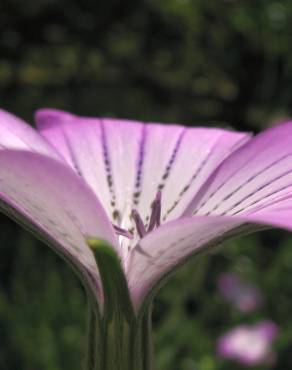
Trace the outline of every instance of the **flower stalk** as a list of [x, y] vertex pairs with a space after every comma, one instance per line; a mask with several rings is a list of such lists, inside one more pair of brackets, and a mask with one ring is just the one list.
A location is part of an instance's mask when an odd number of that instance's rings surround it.
[[96, 305], [93, 305], [90, 297], [88, 300], [89, 304], [88, 313], [88, 332], [87, 355], [85, 365], [85, 370], [153, 370], [152, 363], [151, 318], [151, 309], [149, 305], [142, 314], [136, 315], [132, 305], [125, 276], [118, 257], [112, 247], [107, 244], [106, 242], [90, 238], [87, 242], [93, 251], [98, 265], [103, 286], [104, 302], [102, 312], [97, 312]]

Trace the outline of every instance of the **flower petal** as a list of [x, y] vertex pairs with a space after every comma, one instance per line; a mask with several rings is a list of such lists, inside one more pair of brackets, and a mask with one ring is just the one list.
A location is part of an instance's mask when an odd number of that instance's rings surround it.
[[25, 122], [19, 118], [10, 113], [0, 109], [0, 149], [6, 148], [7, 149], [14, 149], [27, 150], [33, 152], [37, 152], [51, 157], [60, 160], [60, 156], [42, 136]]
[[223, 217], [204, 217], [195, 216], [188, 218], [184, 218], [166, 223], [154, 231], [146, 235], [132, 251], [129, 259], [127, 275], [134, 306], [137, 310], [143, 302], [145, 298], [156, 284], [175, 267], [179, 265], [191, 255], [199, 253], [202, 249], [228, 232], [243, 224], [241, 220], [232, 219]]
[[292, 194], [292, 121], [269, 129], [258, 135], [228, 157], [211, 176], [198, 194], [197, 194], [184, 214], [188, 215], [192, 214], [206, 215], [210, 214], [215, 215], [234, 215], [255, 212]]
[[[164, 196], [162, 199], [162, 221], [174, 219], [179, 217], [202, 185], [210, 175], [227, 156], [251, 138], [249, 134], [220, 129], [206, 128], [192, 128], [186, 129], [181, 140], [180, 146], [167, 177], [166, 181], [160, 180], [164, 185]], [[167, 136], [167, 132], [163, 131], [161, 137], [163, 143], [163, 138]]]
[[0, 153], [0, 195], [1, 203], [0, 208], [18, 221], [35, 231], [62, 256], [66, 258], [82, 272], [91, 276], [90, 284], [98, 284], [98, 276], [97, 267], [92, 253], [85, 241], [85, 237], [92, 236], [105, 240], [117, 248], [116, 239], [113, 229], [102, 207], [91, 189], [66, 165], [43, 155], [26, 151], [2, 149]]
[[133, 207], [137, 209], [144, 222], [148, 222], [151, 211], [151, 205], [156, 195], [158, 190], [163, 190], [162, 214], [165, 220], [171, 218], [177, 217], [185, 207], [201, 184], [227, 155], [233, 150], [235, 145], [241, 144], [248, 139], [249, 135], [218, 129], [187, 129], [182, 126], [153, 124], [145, 125], [139, 122], [120, 120], [80, 118], [64, 112], [49, 109], [39, 110], [36, 116], [38, 127], [41, 132], [63, 155], [67, 160], [87, 181], [102, 201], [108, 213], [119, 226], [129, 230], [132, 226], [131, 213]]
[[44, 109], [37, 112], [36, 119], [38, 128], [44, 137], [54, 145], [67, 161], [88, 183], [102, 202], [110, 218], [119, 226], [124, 227], [123, 216], [127, 211], [127, 217], [129, 217], [129, 203], [131, 203], [136, 169], [139, 153], [140, 141], [142, 140], [143, 130], [142, 125], [138, 123], [106, 119], [82, 118], [63, 112], [50, 109]]
[[271, 210], [247, 215], [227, 216], [195, 216], [183, 218], [167, 223], [144, 237], [132, 251], [129, 259], [127, 275], [134, 304], [137, 310], [146, 297], [156, 284], [162, 280], [166, 275], [176, 267], [187, 261], [190, 256], [194, 255], [220, 244], [229, 238], [249, 232], [259, 230], [263, 227], [280, 227], [292, 231], [292, 204], [286, 209], [283, 203], [281, 207], [279, 204], [277, 209], [273, 208]]

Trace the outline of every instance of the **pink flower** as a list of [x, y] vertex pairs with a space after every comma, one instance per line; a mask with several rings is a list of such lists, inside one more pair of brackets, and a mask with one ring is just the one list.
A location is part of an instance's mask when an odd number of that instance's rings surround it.
[[258, 287], [252, 284], [245, 281], [241, 280], [239, 276], [231, 273], [227, 273], [220, 276], [218, 280], [218, 286], [219, 290], [224, 298], [235, 307], [240, 311], [244, 313], [248, 313], [253, 311], [261, 305], [263, 299], [262, 294]]
[[278, 333], [278, 328], [272, 321], [263, 321], [254, 326], [242, 325], [238, 326], [220, 337], [217, 344], [217, 350], [220, 357], [234, 360], [246, 366], [251, 366], [263, 364], [266, 365], [271, 365], [274, 363], [276, 356], [272, 349], [272, 345]]
[[0, 197], [2, 210], [35, 233], [61, 256], [70, 263], [93, 293], [101, 307], [103, 303], [103, 290], [95, 258], [87, 243], [87, 238], [93, 237], [107, 241], [119, 256], [129, 289], [131, 300], [136, 311], [176, 267], [194, 255], [219, 244], [230, 237], [272, 226], [292, 230], [292, 123], [288, 122], [268, 130], [252, 138], [247, 134], [220, 129], [200, 128], [188, 128], [178, 125], [144, 124], [140, 122], [112, 119], [86, 118], [51, 109], [43, 109], [36, 114], [37, 130], [5, 111], [0, 112]]

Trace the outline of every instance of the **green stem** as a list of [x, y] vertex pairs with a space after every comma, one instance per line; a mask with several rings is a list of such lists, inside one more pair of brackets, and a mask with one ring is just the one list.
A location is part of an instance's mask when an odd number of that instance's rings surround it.
[[153, 360], [153, 352], [152, 331], [152, 306], [151, 304], [147, 312], [146, 310], [145, 316], [142, 319], [142, 330], [141, 336], [142, 334], [143, 362], [143, 369], [148, 370], [153, 370], [152, 366]]
[[88, 300], [87, 317], [87, 346], [86, 350], [87, 350], [85, 361], [84, 370], [91, 369], [95, 369], [96, 356], [96, 352], [98, 344], [97, 342], [98, 328], [97, 329], [98, 324], [96, 314], [92, 308]]
[[150, 304], [143, 308], [143, 313], [136, 314], [133, 307], [129, 291], [127, 282], [121, 262], [114, 249], [104, 241], [93, 239], [88, 239], [87, 242], [94, 254], [98, 267], [102, 284], [104, 301], [100, 313], [97, 306], [94, 302], [94, 294], [88, 294], [88, 345], [86, 365], [85, 370], [153, 370], [152, 365], [151, 319], [151, 306]]
[[130, 322], [125, 317], [122, 312], [108, 319], [105, 314], [99, 321], [92, 309], [88, 311], [88, 337], [87, 358], [84, 370], [153, 370], [152, 365], [151, 317], [150, 311], [138, 320], [138, 318]]

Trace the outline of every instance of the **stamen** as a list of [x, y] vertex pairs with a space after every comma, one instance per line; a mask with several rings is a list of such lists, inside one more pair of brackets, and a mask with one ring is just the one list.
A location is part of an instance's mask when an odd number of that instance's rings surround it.
[[149, 232], [153, 230], [156, 227], [160, 226], [161, 212], [161, 191], [158, 191], [156, 195], [155, 199], [152, 204], [152, 210], [150, 218], [149, 225], [147, 232]]
[[120, 226], [113, 225], [115, 232], [119, 235], [127, 237], [129, 239], [133, 239], [133, 235], [128, 231], [124, 229], [119, 227]]
[[137, 210], [133, 209], [132, 212], [132, 217], [136, 225], [136, 227], [138, 234], [140, 237], [141, 238], [146, 235], [146, 229], [144, 225], [143, 221]]
[[[161, 218], [161, 191], [158, 191], [154, 200], [151, 206], [152, 211], [151, 212], [148, 229], [145, 225], [139, 213], [136, 209], [132, 209], [131, 216], [133, 220], [138, 234], [141, 239], [149, 232], [160, 226]], [[134, 238], [133, 234], [134, 232], [126, 230], [114, 224], [113, 225], [114, 229], [117, 234], [128, 238], [129, 240]]]

